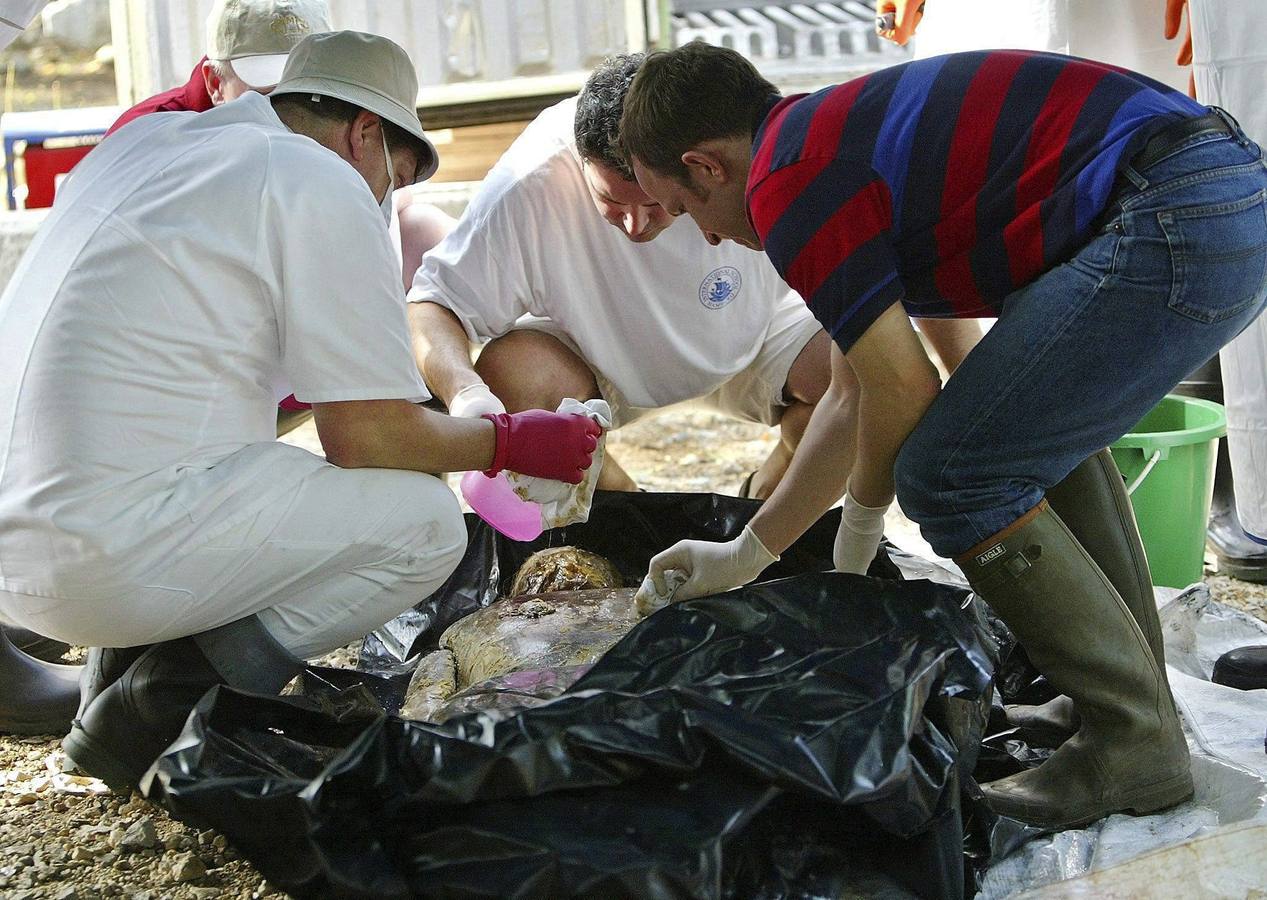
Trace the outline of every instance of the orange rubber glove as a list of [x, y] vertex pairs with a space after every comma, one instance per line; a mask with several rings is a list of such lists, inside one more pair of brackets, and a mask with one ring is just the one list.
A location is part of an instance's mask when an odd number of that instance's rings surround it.
[[[877, 32], [880, 36], [901, 46], [905, 45], [913, 35], [923, 15], [924, 5], [923, 0], [881, 0], [876, 5], [877, 19]], [[893, 27], [886, 27], [891, 21]]]
[[1186, 23], [1184, 23], [1184, 15], [1187, 5], [1187, 0], [1166, 0], [1165, 12], [1164, 33], [1165, 39], [1174, 40], [1179, 34], [1181, 23], [1185, 24], [1183, 41], [1176, 57], [1176, 63], [1181, 66], [1189, 66], [1189, 85], [1188, 92], [1191, 97], [1196, 98], [1194, 75], [1191, 70], [1193, 58], [1192, 46], [1191, 17], [1189, 13]]

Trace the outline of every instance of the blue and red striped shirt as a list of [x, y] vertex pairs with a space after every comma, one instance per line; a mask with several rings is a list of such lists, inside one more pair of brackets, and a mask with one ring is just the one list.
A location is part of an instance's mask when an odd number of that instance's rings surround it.
[[747, 195], [749, 217], [776, 268], [842, 349], [847, 350], [887, 308], [900, 300], [912, 317], [995, 317], [1005, 297], [1077, 251], [1107, 203], [1118, 169], [1151, 135], [1174, 120], [1204, 114], [1207, 108], [1162, 84], [1118, 67], [1059, 55], [1020, 51], [984, 51], [949, 55], [898, 65], [816, 93], [777, 100], [755, 135]]

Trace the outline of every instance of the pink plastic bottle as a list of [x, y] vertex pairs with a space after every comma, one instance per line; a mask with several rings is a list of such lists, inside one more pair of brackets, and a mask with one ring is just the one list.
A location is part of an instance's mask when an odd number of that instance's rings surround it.
[[524, 500], [515, 493], [503, 472], [491, 478], [478, 471], [467, 471], [460, 481], [461, 491], [468, 504], [482, 519], [503, 535], [518, 541], [529, 541], [539, 536], [543, 530], [540, 506], [533, 502]]

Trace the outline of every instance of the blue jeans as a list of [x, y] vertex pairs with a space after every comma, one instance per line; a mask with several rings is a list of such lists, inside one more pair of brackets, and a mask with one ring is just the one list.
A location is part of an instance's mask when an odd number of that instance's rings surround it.
[[1074, 256], [1008, 297], [996, 324], [956, 371], [900, 450], [894, 472], [899, 503], [937, 553], [954, 558], [1005, 528], [1041, 501], [1048, 487], [1060, 482], [1082, 461], [1128, 432], [1164, 395], [1247, 326], [1267, 305], [1267, 165], [1259, 148], [1237, 129], [1236, 134], [1197, 135], [1143, 171], [1125, 168], [1126, 189], [1119, 189], [1089, 241]]

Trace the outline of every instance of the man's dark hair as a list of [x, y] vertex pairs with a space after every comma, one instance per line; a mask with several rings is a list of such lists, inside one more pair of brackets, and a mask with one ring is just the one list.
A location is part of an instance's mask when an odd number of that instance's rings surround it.
[[[339, 98], [307, 93], [288, 93], [269, 97], [275, 111], [288, 109], [320, 119], [345, 124], [351, 123], [364, 108]], [[418, 169], [423, 170], [431, 156], [431, 150], [412, 134], [384, 117], [379, 116], [389, 148], [393, 151], [399, 147], [407, 146], [412, 148], [418, 161]]]
[[676, 49], [649, 53], [629, 87], [620, 124], [621, 147], [627, 160], [635, 158], [655, 172], [686, 182], [689, 176], [680, 156], [706, 140], [752, 135], [760, 125], [772, 97], [778, 97], [778, 91], [745, 57], [733, 50], [694, 41]]
[[627, 90], [647, 54], [640, 52], [607, 57], [591, 74], [578, 97], [574, 121], [574, 133], [578, 151], [582, 158], [601, 163], [619, 172], [626, 180], [634, 181], [633, 173], [621, 149], [619, 139], [619, 127]]

